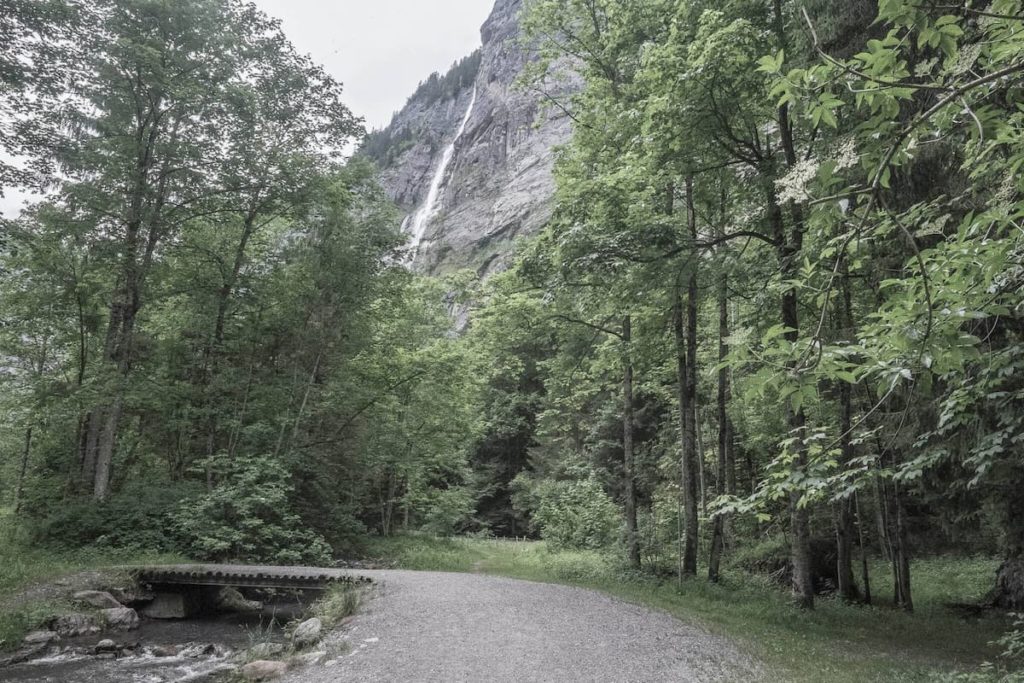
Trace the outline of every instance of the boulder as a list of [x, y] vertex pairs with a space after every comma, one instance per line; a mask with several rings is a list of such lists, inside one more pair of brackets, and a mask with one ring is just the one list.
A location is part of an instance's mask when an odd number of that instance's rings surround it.
[[114, 630], [126, 631], [138, 628], [140, 620], [137, 613], [134, 609], [123, 607], [118, 608], [106, 609], [101, 611], [106, 625]]
[[44, 645], [61, 640], [60, 639], [60, 635], [56, 632], [47, 630], [41, 631], [34, 631], [25, 636], [23, 642], [27, 645]]
[[154, 657], [162, 658], [173, 657], [178, 654], [178, 649], [174, 646], [161, 646], [153, 646], [149, 651]]
[[320, 618], [312, 618], [298, 625], [292, 635], [292, 642], [297, 647], [304, 647], [318, 643], [322, 636], [323, 626]]
[[126, 587], [110, 588], [109, 592], [121, 605], [134, 607], [143, 604], [151, 602], [156, 598], [155, 593], [138, 585]]
[[73, 599], [78, 602], [83, 603], [95, 608], [104, 609], [112, 609], [124, 606], [109, 593], [102, 591], [81, 591], [73, 594]]
[[279, 643], [265, 642], [251, 647], [248, 651], [248, 656], [255, 660], [266, 660], [271, 659], [280, 655], [284, 652], [285, 646]]
[[251, 662], [242, 667], [241, 672], [244, 679], [250, 681], [262, 681], [276, 679], [284, 675], [287, 669], [287, 664], [283, 662], [263, 660]]
[[118, 647], [114, 640], [108, 639], [103, 639], [97, 643], [96, 648], [95, 647], [97, 653], [102, 652], [107, 652], [116, 651]]
[[263, 610], [263, 603], [247, 599], [237, 589], [230, 587], [226, 587], [219, 590], [214, 601], [217, 608], [223, 611], [244, 613], [257, 612]]
[[76, 613], [60, 615], [52, 620], [50, 624], [51, 629], [63, 637], [75, 637], [92, 633], [98, 632], [99, 629], [93, 616], [85, 614]]

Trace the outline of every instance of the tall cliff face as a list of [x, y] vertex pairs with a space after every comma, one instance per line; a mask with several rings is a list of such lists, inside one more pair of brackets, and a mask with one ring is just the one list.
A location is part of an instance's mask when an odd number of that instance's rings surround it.
[[[470, 267], [482, 275], [505, 267], [513, 238], [537, 231], [550, 218], [554, 187], [552, 173], [556, 148], [571, 137], [571, 119], [557, 107], [544, 106], [540, 93], [515, 86], [530, 57], [520, 41], [521, 0], [499, 0], [482, 29], [482, 47], [443, 77], [434, 76], [423, 84], [385, 130], [372, 134], [363, 150], [382, 166], [382, 181], [387, 192], [408, 214], [405, 225], [412, 238], [418, 218], [423, 234], [412, 261], [415, 269], [431, 274]], [[578, 80], [567, 76], [546, 91], [554, 98], [563, 99], [579, 86]]]

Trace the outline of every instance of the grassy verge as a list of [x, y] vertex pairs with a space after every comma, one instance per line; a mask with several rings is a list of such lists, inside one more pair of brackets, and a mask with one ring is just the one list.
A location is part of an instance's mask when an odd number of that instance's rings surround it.
[[[370, 556], [387, 559], [409, 569], [482, 572], [544, 582], [555, 582], [601, 590], [630, 601], [663, 609], [687, 621], [699, 623], [710, 631], [730, 636], [769, 667], [771, 680], [821, 683], [930, 681], [950, 672], [976, 669], [982, 662], [994, 659], [999, 651], [989, 644], [1007, 630], [1011, 621], [1003, 614], [966, 619], [945, 606], [949, 603], [979, 600], [991, 585], [997, 563], [987, 558], [938, 558], [917, 560], [912, 568], [917, 612], [907, 615], [880, 604], [874, 607], [848, 606], [834, 600], [821, 600], [814, 612], [803, 612], [792, 607], [785, 592], [751, 575], [735, 570], [726, 573], [721, 584], [713, 586], [702, 580], [687, 581], [680, 587], [677, 582], [630, 574], [617, 560], [603, 553], [549, 550], [544, 544], [471, 539], [432, 539], [421, 536], [374, 540], [368, 549]], [[874, 594], [879, 597], [892, 595], [891, 578], [884, 564], [876, 562], [872, 573]]]

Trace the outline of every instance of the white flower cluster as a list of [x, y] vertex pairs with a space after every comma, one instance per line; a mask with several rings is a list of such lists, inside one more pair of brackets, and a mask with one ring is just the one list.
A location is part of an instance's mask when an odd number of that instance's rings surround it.
[[785, 203], [791, 201], [798, 203], [806, 202], [811, 199], [809, 188], [810, 183], [816, 178], [820, 163], [814, 159], [805, 159], [798, 162], [783, 178], [775, 180], [780, 202]]
[[835, 154], [836, 168], [837, 171], [855, 167], [859, 164], [860, 158], [856, 149], [856, 142], [852, 137], [848, 137], [841, 142]]

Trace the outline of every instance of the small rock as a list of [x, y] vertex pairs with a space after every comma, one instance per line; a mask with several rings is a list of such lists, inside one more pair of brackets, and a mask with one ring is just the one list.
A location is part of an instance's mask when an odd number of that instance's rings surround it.
[[173, 657], [178, 654], [177, 648], [173, 646], [155, 646], [150, 649], [150, 653], [155, 657], [162, 658]]
[[241, 670], [242, 675], [246, 680], [253, 681], [262, 681], [280, 678], [287, 671], [287, 663], [276, 661], [258, 660], [245, 665]]
[[353, 615], [345, 617], [338, 622], [338, 628], [342, 628], [347, 626], [355, 621], [356, 617]]
[[217, 654], [218, 652], [216, 645], [212, 644], [195, 644], [182, 649], [179, 654], [184, 657], [194, 659]]
[[311, 645], [320, 641], [323, 628], [320, 618], [313, 618], [301, 623], [295, 630], [292, 636], [292, 640], [295, 646], [300, 647]]
[[84, 614], [73, 613], [59, 616], [52, 620], [50, 624], [51, 629], [64, 637], [75, 637], [88, 634], [97, 626], [92, 616]]
[[96, 648], [95, 648], [97, 652], [103, 652], [114, 651], [118, 649], [116, 642], [110, 639], [103, 639], [97, 643]]
[[51, 631], [35, 631], [26, 635], [23, 641], [26, 645], [43, 645], [58, 641], [60, 640], [60, 636], [58, 633]]
[[248, 654], [253, 660], [267, 660], [278, 656], [283, 653], [285, 649], [284, 645], [279, 643], [265, 642], [256, 645], [249, 649]]
[[327, 653], [323, 651], [316, 651], [297, 655], [290, 660], [296, 666], [302, 667], [307, 666], [316, 666], [325, 660], [327, 656]]
[[118, 608], [101, 610], [106, 624], [111, 628], [117, 630], [126, 631], [135, 629], [139, 627], [139, 617], [134, 609], [123, 607]]
[[86, 604], [95, 608], [106, 609], [112, 609], [124, 607], [123, 605], [109, 593], [101, 591], [80, 591], [73, 595], [74, 600]]

